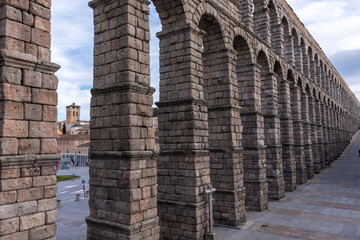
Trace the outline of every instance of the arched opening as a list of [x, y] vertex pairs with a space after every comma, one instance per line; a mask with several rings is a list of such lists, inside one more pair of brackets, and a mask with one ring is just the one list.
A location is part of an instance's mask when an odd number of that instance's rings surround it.
[[291, 104], [293, 124], [294, 144], [294, 152], [296, 164], [296, 180], [297, 184], [302, 184], [306, 182], [306, 176], [305, 159], [303, 141], [303, 135], [302, 114], [301, 116], [302, 110], [301, 102], [302, 86], [302, 82], [299, 77], [297, 81], [291, 84]]
[[309, 47], [308, 50], [308, 56], [309, 70], [309, 74], [308, 79], [309, 77], [310, 81], [315, 82], [315, 74], [313, 55], [313, 51], [311, 47]]
[[273, 1], [271, 0], [268, 5], [269, 12], [270, 18], [270, 24], [271, 32], [270, 30], [271, 36], [271, 45], [273, 49], [276, 54], [281, 55], [282, 41], [281, 37], [282, 35], [281, 30], [283, 29], [280, 27], [279, 20], [277, 10], [275, 5]]
[[257, 57], [257, 63], [260, 68], [261, 101], [261, 112], [264, 117], [264, 142], [266, 149], [266, 163], [267, 169], [268, 197], [271, 199], [280, 199], [284, 197], [283, 169], [281, 152], [280, 141], [280, 121], [278, 115], [278, 76], [272, 72], [271, 73], [268, 59], [264, 51], [260, 51]]
[[300, 41], [301, 46], [301, 50], [302, 54], [303, 64], [302, 63], [303, 67], [302, 72], [304, 76], [308, 78], [309, 76], [309, 57], [307, 52], [306, 49], [305, 43], [303, 38], [301, 38], [301, 43]]
[[284, 78], [282, 69], [281, 64], [277, 61], [274, 66], [274, 72], [278, 77], [278, 105], [280, 120], [280, 142], [282, 146], [282, 158], [283, 170], [285, 189], [287, 191], [294, 191], [296, 188], [296, 165], [294, 156], [293, 135], [293, 123], [291, 115], [290, 83], [292, 85], [294, 81], [292, 73], [289, 69], [286, 79]]
[[291, 64], [294, 57], [293, 48], [293, 43], [291, 37], [290, 29], [289, 26], [288, 21], [284, 16], [281, 23], [281, 26], [283, 30], [284, 36], [283, 34], [284, 40], [283, 38], [284, 46], [284, 55], [281, 55], [281, 57], [285, 57], [286, 61], [290, 64]]
[[306, 172], [306, 178], [308, 179], [312, 179], [314, 174], [313, 167], [313, 161], [312, 144], [312, 140], [311, 135], [312, 131], [310, 121], [310, 100], [311, 94], [309, 85], [306, 83], [304, 91], [302, 91], [301, 100], [302, 117], [303, 131], [303, 139], [305, 156]]
[[292, 31], [292, 35], [294, 50], [294, 58], [295, 58], [293, 62], [294, 66], [296, 67], [298, 71], [301, 71], [302, 67], [302, 56], [301, 47], [299, 42], [299, 38], [296, 30], [293, 27]]

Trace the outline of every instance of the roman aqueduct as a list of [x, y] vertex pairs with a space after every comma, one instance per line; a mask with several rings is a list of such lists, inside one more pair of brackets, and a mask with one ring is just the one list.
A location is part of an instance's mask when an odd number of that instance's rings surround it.
[[[246, 209], [260, 211], [266, 210], [269, 199], [282, 199], [287, 191], [295, 191], [297, 184], [305, 183], [341, 154], [360, 125], [360, 104], [319, 46], [284, 0], [153, 0], [162, 23], [162, 31], [157, 34], [160, 41], [160, 71], [159, 130], [160, 152], [154, 151], [155, 139], [151, 121], [154, 89], [150, 87], [149, 28], [149, 0], [94, 0], [89, 4], [94, 10], [95, 44], [94, 51], [94, 77], [91, 106], [90, 216], [85, 219], [88, 225], [87, 239], [202, 239], [209, 236], [210, 220], [209, 204], [206, 192], [215, 188], [212, 214], [216, 224], [237, 226], [246, 220]], [[50, 16], [51, 0], [0, 0], [0, 207], [0, 239], [55, 239], [56, 227], [56, 171], [53, 167], [60, 158], [56, 154], [57, 79], [54, 74], [60, 67], [51, 61], [50, 44]]]

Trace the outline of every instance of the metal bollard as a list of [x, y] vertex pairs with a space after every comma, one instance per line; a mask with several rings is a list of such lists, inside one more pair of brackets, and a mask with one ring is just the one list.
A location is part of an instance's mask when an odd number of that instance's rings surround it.
[[89, 191], [87, 189], [86, 194], [87, 199], [89, 196]]
[[62, 207], [61, 202], [61, 200], [57, 200], [57, 208], [58, 208]]
[[76, 198], [75, 201], [80, 201], [81, 199], [80, 198], [80, 194], [76, 194]]

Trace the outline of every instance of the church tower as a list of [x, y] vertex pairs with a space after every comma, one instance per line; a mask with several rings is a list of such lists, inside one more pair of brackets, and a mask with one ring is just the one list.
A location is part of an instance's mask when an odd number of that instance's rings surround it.
[[66, 123], [69, 124], [75, 124], [79, 119], [80, 121], [80, 108], [82, 108], [74, 103], [66, 107]]

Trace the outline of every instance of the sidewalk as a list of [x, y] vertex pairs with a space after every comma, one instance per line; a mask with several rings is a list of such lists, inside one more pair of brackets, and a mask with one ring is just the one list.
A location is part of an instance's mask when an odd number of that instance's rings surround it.
[[290, 193], [286, 192], [286, 197], [280, 201], [270, 202], [268, 211], [260, 213], [256, 212], [247, 212], [247, 221], [245, 225], [241, 227], [241, 230], [216, 227], [215, 230], [219, 235], [219, 239], [234, 240], [244, 239], [259, 240], [301, 239], [320, 240], [341, 240], [360, 239], [360, 158], [358, 152], [360, 145], [360, 135], [359, 131], [349, 146], [340, 158], [333, 164], [332, 168], [326, 169], [303, 185], [299, 185], [297, 191]]
[[[214, 227], [219, 236], [219, 240], [239, 240], [244, 239], [257, 240], [288, 240], [297, 239], [320, 240], [345, 240], [360, 239], [360, 158], [357, 151], [360, 147], [360, 133], [359, 131], [347, 149], [339, 159], [333, 164], [332, 168], [326, 169], [303, 185], [298, 185], [298, 189], [294, 192], [290, 193], [286, 192], [286, 197], [282, 200], [269, 203], [269, 210], [265, 212], [247, 212], [247, 221], [241, 229], [218, 227]], [[86, 239], [86, 228], [85, 217], [89, 215], [88, 204], [88, 199], [83, 199], [79, 202], [71, 201], [65, 204], [63, 208], [58, 208], [59, 213], [57, 239], [62, 240], [81, 240]]]

